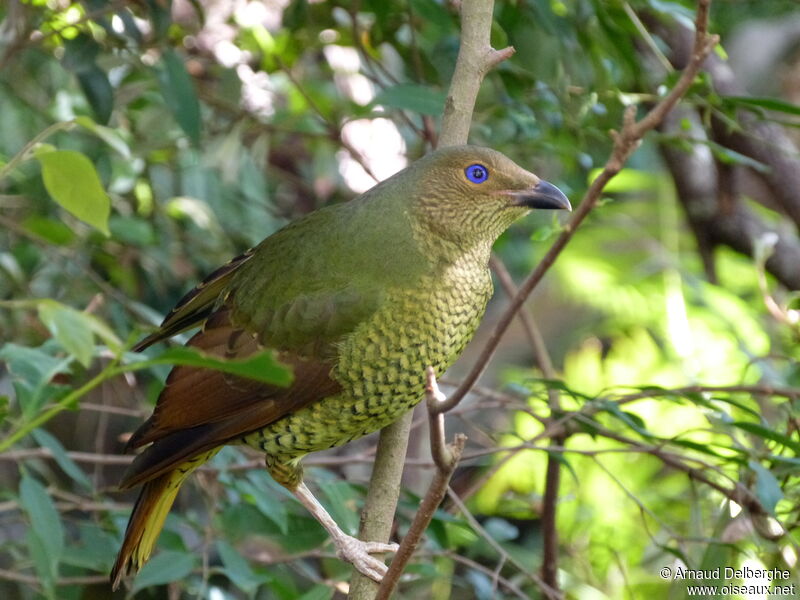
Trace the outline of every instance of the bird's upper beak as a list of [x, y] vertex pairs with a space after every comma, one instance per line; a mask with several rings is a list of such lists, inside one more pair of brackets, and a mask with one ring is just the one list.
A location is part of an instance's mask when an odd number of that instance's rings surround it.
[[514, 198], [517, 205], [537, 209], [564, 209], [570, 211], [572, 210], [571, 204], [565, 194], [552, 184], [541, 179], [538, 184], [531, 188], [523, 190], [516, 190], [508, 193]]

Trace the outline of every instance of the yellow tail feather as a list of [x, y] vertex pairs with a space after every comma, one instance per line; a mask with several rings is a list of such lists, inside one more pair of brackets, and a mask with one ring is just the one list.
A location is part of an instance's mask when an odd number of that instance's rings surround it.
[[112, 588], [116, 590], [124, 576], [138, 571], [149, 557], [180, 487], [188, 473], [174, 470], [145, 483], [136, 502], [125, 532], [124, 540], [111, 573]]
[[110, 575], [112, 589], [116, 590], [124, 576], [138, 572], [150, 556], [161, 531], [168, 513], [184, 480], [196, 469], [219, 452], [220, 448], [215, 448], [205, 453], [195, 456], [173, 470], [151, 479], [144, 484], [134, 507], [126, 529], [122, 545]]

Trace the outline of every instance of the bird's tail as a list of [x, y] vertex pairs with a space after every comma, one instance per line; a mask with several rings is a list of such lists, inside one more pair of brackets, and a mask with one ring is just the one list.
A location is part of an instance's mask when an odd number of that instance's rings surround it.
[[145, 483], [135, 504], [125, 532], [124, 540], [110, 575], [112, 587], [116, 591], [124, 575], [137, 572], [149, 558], [170, 509], [181, 485], [193, 468], [181, 470], [183, 466], [157, 477]]

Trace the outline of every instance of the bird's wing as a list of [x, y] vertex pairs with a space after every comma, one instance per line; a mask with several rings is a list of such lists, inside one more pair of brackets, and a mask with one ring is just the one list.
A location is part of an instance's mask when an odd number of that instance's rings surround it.
[[237, 270], [254, 255], [252, 248], [214, 271], [193, 289], [183, 296], [162, 322], [159, 329], [139, 342], [132, 350], [139, 352], [149, 346], [200, 324], [209, 316], [224, 298], [224, 292]]
[[230, 358], [243, 358], [267, 348], [276, 350], [279, 360], [293, 368], [294, 379], [289, 387], [281, 387], [227, 374], [217, 370], [187, 366], [176, 366], [170, 373], [152, 416], [135, 432], [128, 443], [130, 449], [152, 444], [135, 459], [120, 485], [125, 488], [140, 484], [179, 466], [193, 457], [262, 428], [291, 412], [339, 392], [342, 387], [332, 374], [336, 361], [335, 350], [339, 339], [379, 305], [380, 294], [361, 289], [360, 295], [348, 288], [342, 290], [297, 296], [266, 312], [259, 322], [266, 325], [269, 340], [274, 340], [268, 346], [261, 342], [265, 338], [235, 321], [231, 306], [238, 292], [231, 291], [224, 305], [211, 314], [201, 330], [187, 344], [207, 354]]
[[[204, 368], [178, 366], [170, 373], [153, 414], [131, 437], [128, 447], [150, 446], [136, 458], [120, 484], [122, 488], [135, 486], [177, 467], [192, 457], [260, 429], [284, 415], [315, 401], [337, 393], [342, 387], [331, 375], [333, 363], [330, 359], [300, 356], [292, 351], [279, 352], [279, 359], [294, 369], [293, 383], [287, 387], [276, 386]], [[208, 320], [203, 330], [193, 337], [188, 345], [213, 355], [241, 358], [262, 350], [254, 336], [231, 324], [228, 310], [220, 310]]]

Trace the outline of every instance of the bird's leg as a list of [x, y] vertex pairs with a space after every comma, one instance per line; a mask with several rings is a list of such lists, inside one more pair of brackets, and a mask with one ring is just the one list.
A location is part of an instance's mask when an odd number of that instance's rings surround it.
[[293, 494], [308, 510], [329, 533], [337, 549], [337, 556], [342, 559], [354, 565], [358, 571], [377, 582], [381, 581], [388, 569], [383, 561], [370, 553], [396, 552], [399, 546], [394, 543], [368, 542], [363, 541], [346, 534], [314, 496], [304, 483], [301, 481], [291, 490]]

